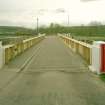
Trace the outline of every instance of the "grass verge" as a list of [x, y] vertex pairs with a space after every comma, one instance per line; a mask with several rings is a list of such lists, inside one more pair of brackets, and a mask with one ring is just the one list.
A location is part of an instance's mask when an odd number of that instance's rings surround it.
[[105, 74], [101, 74], [100, 77], [101, 80], [105, 82]]

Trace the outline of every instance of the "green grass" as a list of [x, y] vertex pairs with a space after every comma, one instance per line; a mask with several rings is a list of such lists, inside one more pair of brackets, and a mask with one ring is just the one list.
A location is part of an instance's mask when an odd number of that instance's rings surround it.
[[105, 74], [101, 74], [100, 77], [101, 80], [105, 82]]
[[86, 36], [93, 37], [91, 36], [95, 37], [98, 36], [99, 37], [104, 36], [105, 38], [105, 25], [101, 26], [76, 26], [66, 27], [58, 25], [54, 25], [52, 28], [52, 26], [48, 27], [42, 27], [38, 30], [42, 33], [45, 33], [49, 35], [49, 34], [52, 35], [50, 34], [64, 33], [70, 33], [75, 36]]
[[[71, 34], [75, 39], [87, 42], [88, 43], [92, 44], [93, 41], [99, 41], [97, 40], [104, 41], [105, 41], [105, 25], [101, 26], [74, 26], [68, 27], [57, 25], [55, 23], [55, 25], [47, 27], [40, 27], [39, 29], [39, 33], [46, 33], [46, 35], [56, 35], [58, 33], [71, 33]], [[8, 36], [29, 36], [34, 35], [38, 32], [36, 32], [37, 30], [30, 29], [21, 27], [7, 26], [0, 26], [0, 36], [1, 38], [5, 37], [4, 38]]]
[[91, 44], [94, 42], [92, 41], [105, 41], [105, 36], [75, 36], [77, 35], [73, 36], [73, 38], [81, 41], [84, 41]]
[[21, 40], [25, 39], [29, 37], [33, 37], [34, 34], [35, 36], [35, 30], [21, 27], [11, 26], [0, 26], [0, 42], [1, 40], [3, 45], [16, 43], [21, 41]]
[[22, 27], [10, 26], [0, 26], [0, 36], [11, 36], [24, 35], [35, 35], [35, 33], [36, 35], [35, 30]]

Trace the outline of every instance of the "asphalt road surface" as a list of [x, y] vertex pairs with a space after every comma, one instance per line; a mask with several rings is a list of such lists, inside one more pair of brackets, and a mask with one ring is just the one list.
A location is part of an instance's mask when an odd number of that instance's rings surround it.
[[[59, 38], [49, 36], [51, 37], [48, 37], [25, 53], [20, 56], [16, 59], [12, 61], [5, 67], [1, 70], [0, 71], [0, 105], [105, 105], [105, 86], [104, 82], [99, 79], [97, 75], [94, 74], [89, 71], [87, 66], [83, 59], [78, 55], [72, 52]], [[28, 63], [26, 63], [25, 67], [22, 69], [20, 69], [24, 63], [31, 55], [32, 57]]]

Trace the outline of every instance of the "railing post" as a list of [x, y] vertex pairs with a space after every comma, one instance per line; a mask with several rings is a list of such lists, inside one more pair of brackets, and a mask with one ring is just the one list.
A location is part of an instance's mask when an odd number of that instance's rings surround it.
[[5, 62], [4, 59], [5, 61], [5, 54], [4, 56], [5, 52], [4, 54], [4, 49], [2, 45], [2, 42], [0, 42], [0, 70], [2, 68]]

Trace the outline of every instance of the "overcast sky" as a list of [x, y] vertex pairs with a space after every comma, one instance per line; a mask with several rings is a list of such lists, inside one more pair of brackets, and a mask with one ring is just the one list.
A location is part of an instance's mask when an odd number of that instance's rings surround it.
[[52, 22], [62, 24], [67, 24], [68, 20], [68, 14], [69, 16], [70, 24], [74, 25], [77, 24], [85, 24], [90, 22], [91, 21], [98, 21], [105, 22], [105, 12], [104, 14], [105, 8], [105, 0], [0, 0], [0, 25], [17, 25], [22, 26], [35, 27], [36, 23], [36, 18], [39, 17], [39, 21], [40, 25], [44, 24], [48, 24]]

